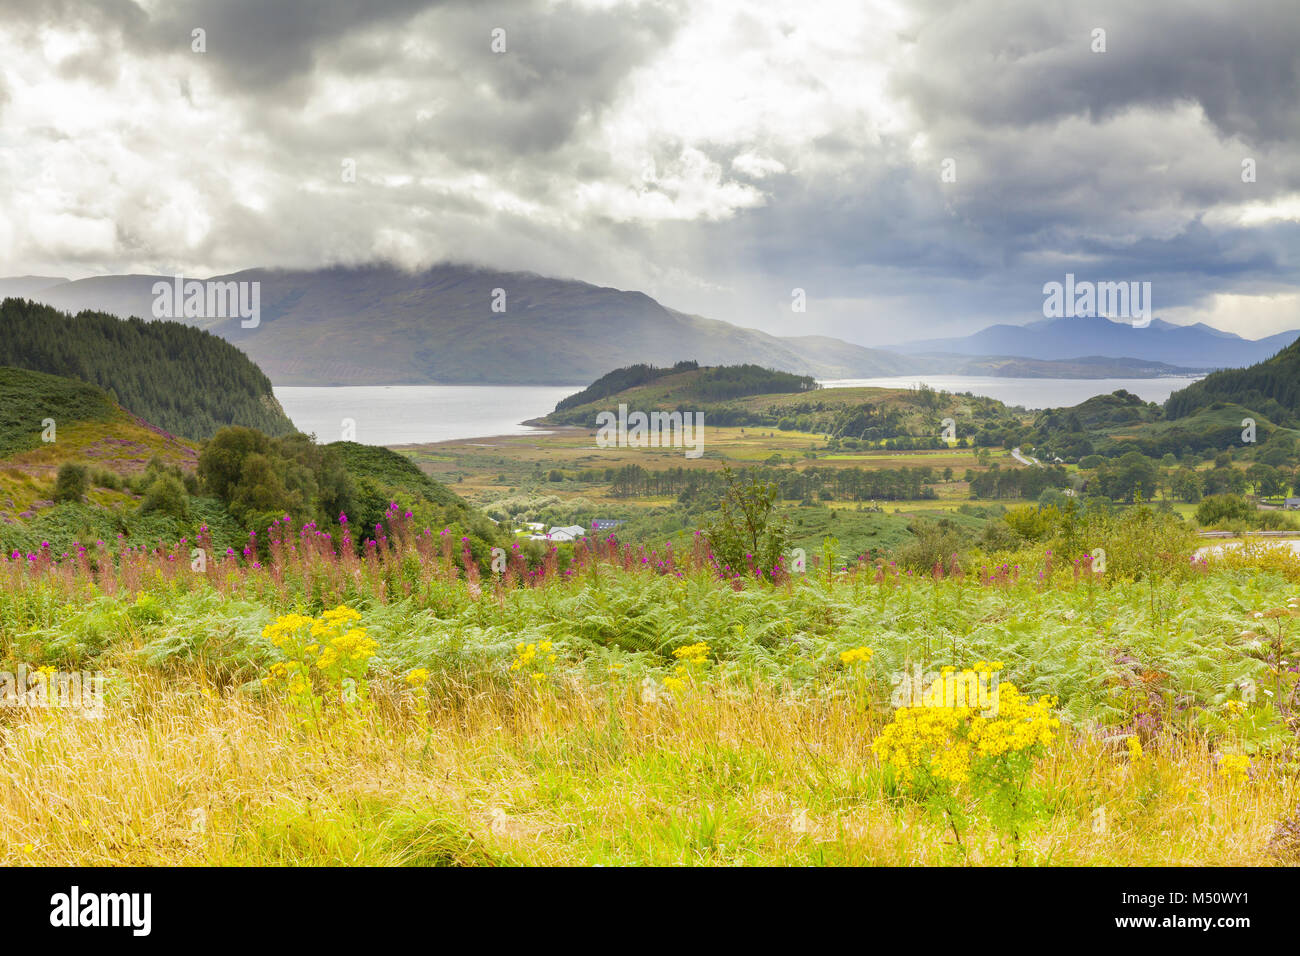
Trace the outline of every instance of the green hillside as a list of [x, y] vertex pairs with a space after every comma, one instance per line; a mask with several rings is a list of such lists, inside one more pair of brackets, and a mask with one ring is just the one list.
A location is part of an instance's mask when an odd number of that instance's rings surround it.
[[197, 439], [208, 438], [224, 425], [245, 425], [275, 436], [296, 431], [272, 393], [270, 380], [245, 354], [222, 339], [178, 322], [122, 319], [100, 312], [82, 312], [75, 316], [25, 300], [9, 298], [0, 303], [0, 364], [78, 379], [110, 391], [123, 407], [173, 434]]
[[[1001, 441], [1003, 431], [1019, 429], [1022, 417], [994, 399], [969, 395], [955, 395], [926, 388], [817, 388], [812, 379], [750, 366], [650, 370], [652, 375], [635, 375], [642, 366], [610, 373], [582, 393], [565, 399], [543, 422], [594, 427], [597, 414], [627, 404], [629, 409], [644, 411], [701, 411], [709, 425], [771, 428], [827, 435], [835, 439], [879, 441], [909, 437], [939, 441], [944, 419], [953, 419], [956, 437], [972, 440], [981, 434], [988, 444], [991, 429]], [[611, 393], [605, 383], [646, 379]]]
[[[176, 533], [175, 523], [139, 513], [142, 488], [132, 488], [132, 483], [141, 483], [151, 467], [182, 474], [193, 469], [198, 457], [198, 447], [156, 428], [119, 407], [105, 391], [87, 383], [23, 369], [0, 367], [0, 548], [30, 550], [44, 540], [64, 549], [77, 540], [114, 539], [118, 533], [134, 534], [142, 538]], [[86, 469], [87, 483], [81, 502], [59, 501], [56, 489], [57, 471], [66, 464]], [[194, 514], [211, 516], [216, 527], [222, 524], [208, 503], [200, 503]]]
[[1232, 403], [1252, 409], [1283, 426], [1292, 427], [1300, 425], [1300, 339], [1268, 360], [1246, 368], [1216, 372], [1171, 395], [1165, 407], [1166, 415], [1172, 419], [1185, 418], [1204, 408], [1220, 403]]
[[[1123, 390], [1090, 398], [1072, 407], [1048, 409], [1038, 415], [1026, 440], [1037, 448], [1041, 456], [1058, 455], [1068, 462], [1096, 454], [1112, 458], [1135, 450], [1150, 457], [1207, 453], [1251, 444], [1262, 445], [1275, 434], [1283, 436], [1300, 427], [1300, 342], [1295, 342], [1269, 360], [1248, 368], [1216, 372], [1173, 394], [1162, 407]], [[1246, 419], [1254, 420], [1256, 436], [1253, 444], [1241, 440]]]
[[69, 425], [76, 421], [109, 422], [123, 417], [109, 397], [100, 389], [86, 383], [21, 369], [0, 367], [0, 458], [39, 448], [45, 420], [54, 420], [56, 439], [59, 423]]
[[[684, 403], [712, 403], [756, 395], [798, 393], [813, 390], [818, 387], [813, 377], [796, 375], [750, 364], [701, 368], [695, 361], [681, 361], [671, 368], [658, 368], [646, 365], [637, 365], [615, 370], [603, 376], [586, 389], [562, 400], [556, 407], [556, 414], [601, 403], [605, 399], [636, 388], [641, 399], [662, 402], [671, 399], [684, 409]], [[647, 387], [665, 379], [671, 379], [662, 390]]]
[[[347, 514], [357, 544], [373, 534], [376, 523], [390, 527], [392, 503], [430, 527], [448, 527], [471, 539], [475, 556], [481, 558], [502, 539], [493, 523], [401, 455], [386, 449], [343, 442], [321, 447], [302, 434], [274, 437], [241, 426], [226, 428], [201, 446], [175, 437], [119, 407], [105, 391], [87, 383], [23, 369], [0, 367], [0, 550], [33, 553], [47, 543], [57, 554], [93, 541], [152, 546], [159, 540], [199, 539], [205, 526], [215, 548], [243, 550], [251, 531], [261, 531], [283, 515], [337, 529], [339, 513]], [[68, 474], [79, 475], [80, 487], [70, 492], [58, 484]]]
[[390, 501], [400, 497], [405, 503], [418, 502], [421, 521], [430, 526], [460, 526], [484, 541], [494, 541], [499, 536], [494, 523], [446, 487], [426, 474], [407, 457], [383, 447], [364, 445], [352, 442], [336, 442], [324, 447], [338, 454], [344, 468], [355, 484], [352, 502], [354, 523], [369, 531], [377, 521], [384, 520]]

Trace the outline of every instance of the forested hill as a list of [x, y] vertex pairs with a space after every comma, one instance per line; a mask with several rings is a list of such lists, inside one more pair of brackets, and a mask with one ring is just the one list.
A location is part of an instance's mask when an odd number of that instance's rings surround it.
[[696, 361], [682, 361], [670, 368], [658, 368], [643, 364], [615, 370], [603, 376], [587, 388], [562, 400], [557, 406], [554, 414], [581, 407], [631, 389], [662, 381], [666, 388], [653, 390], [654, 399], [670, 397], [679, 402], [717, 402], [755, 395], [800, 393], [819, 388], [812, 376], [802, 376], [749, 364], [744, 365], [701, 368]]
[[1247, 368], [1219, 371], [1173, 394], [1165, 405], [1166, 416], [1171, 419], [1180, 419], [1216, 403], [1234, 403], [1263, 414], [1277, 424], [1290, 427], [1300, 424], [1300, 339], [1269, 359]]
[[86, 311], [74, 316], [34, 302], [9, 297], [0, 304], [0, 364], [79, 379], [108, 390], [124, 408], [171, 433], [193, 439], [208, 439], [223, 425], [244, 425], [271, 435], [286, 435], [296, 430], [273, 395], [270, 379], [241, 351], [216, 335], [173, 321], [145, 321], [137, 318], [121, 319], [105, 313]]

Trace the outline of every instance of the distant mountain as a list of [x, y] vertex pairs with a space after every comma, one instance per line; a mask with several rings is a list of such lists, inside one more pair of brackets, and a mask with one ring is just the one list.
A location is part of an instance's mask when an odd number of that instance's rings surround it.
[[1084, 356], [1138, 359], [1197, 369], [1241, 367], [1265, 360], [1296, 340], [1300, 330], [1282, 333], [1254, 341], [1201, 324], [1178, 326], [1156, 318], [1145, 329], [1097, 316], [1037, 320], [1023, 326], [997, 324], [965, 337], [921, 340], [888, 347], [892, 350], [912, 355], [937, 352], [976, 356], [1010, 356], [1046, 360], [1074, 360]]
[[1045, 360], [1007, 356], [971, 357], [948, 354], [918, 355], [917, 359], [929, 359], [943, 363], [943, 369], [951, 374], [1020, 378], [1067, 378], [1086, 379], [1109, 378], [1144, 378], [1197, 375], [1211, 370], [1207, 367], [1189, 368], [1142, 359], [1089, 356], [1068, 360]]
[[[384, 266], [297, 271], [253, 269], [210, 280], [260, 282], [260, 323], [244, 329], [239, 318], [191, 316], [180, 321], [211, 331], [240, 347], [279, 385], [450, 384], [572, 384], [591, 380], [611, 370], [638, 364], [666, 366], [689, 359], [707, 366], [749, 364], [825, 379], [948, 374], [1078, 378], [1141, 377], [1183, 373], [1257, 361], [1291, 341], [1287, 334], [1253, 342], [1203, 326], [1179, 327], [1157, 320], [1141, 331], [1103, 319], [1062, 319], [1017, 326], [995, 326], [963, 339], [935, 339], [882, 349], [861, 346], [823, 335], [779, 336], [669, 309], [646, 294], [536, 275], [446, 264], [415, 274]], [[69, 281], [42, 277], [0, 279], [0, 295], [22, 295], [73, 313], [87, 309], [152, 319], [155, 283], [172, 283], [173, 276], [136, 274]], [[505, 312], [492, 311], [500, 289], [504, 294]]]
[[68, 279], [55, 277], [24, 276], [11, 278], [0, 278], [0, 300], [9, 297], [29, 298], [52, 287], [68, 283]]
[[[261, 317], [257, 328], [242, 328], [240, 320], [189, 318], [187, 322], [210, 330], [245, 350], [276, 384], [570, 384], [589, 381], [609, 370], [638, 363], [669, 365], [684, 359], [712, 365], [749, 363], [828, 379], [911, 374], [925, 365], [910, 358], [820, 336], [782, 337], [672, 310], [643, 293], [598, 287], [584, 282], [453, 265], [442, 265], [418, 274], [383, 266], [306, 271], [248, 270], [214, 280], [260, 282]], [[152, 317], [154, 283], [171, 281], [172, 277], [133, 275], [92, 278], [47, 287], [36, 298], [69, 311], [91, 308], [126, 316]], [[499, 290], [504, 290], [505, 313], [492, 311]]]
[[146, 319], [153, 318], [152, 307], [153, 300], [152, 287], [157, 281], [170, 281], [171, 277], [146, 275], [94, 277], [80, 280], [48, 280], [48, 284], [40, 285], [44, 280], [33, 277], [18, 279], [0, 279], [0, 298], [8, 296], [27, 298], [74, 314], [86, 310], [108, 313], [120, 318], [138, 317]]
[[1179, 420], [1193, 414], [1202, 408], [1231, 403], [1251, 409], [1286, 427], [1300, 426], [1300, 341], [1296, 341], [1267, 360], [1243, 369], [1226, 370], [1215, 373], [1171, 395], [1165, 406], [1166, 417]]

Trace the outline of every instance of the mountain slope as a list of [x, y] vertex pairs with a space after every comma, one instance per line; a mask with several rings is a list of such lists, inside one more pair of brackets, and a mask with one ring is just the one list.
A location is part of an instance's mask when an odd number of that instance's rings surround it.
[[23, 276], [24, 277], [0, 278], [0, 299], [11, 297], [29, 298], [41, 293], [51, 293], [54, 287], [68, 283], [68, 279], [55, 277]]
[[[249, 526], [238, 520], [238, 510], [222, 502], [213, 486], [198, 483], [194, 475], [201, 454], [198, 445], [173, 436], [121, 408], [106, 391], [86, 382], [19, 368], [0, 367], [0, 553], [42, 551], [47, 541], [54, 555], [97, 540], [110, 542], [110, 548], [139, 543], [150, 549], [158, 540], [197, 539], [200, 527], [207, 526], [218, 549], [244, 547], [249, 533], [266, 525]], [[408, 459], [387, 449], [341, 442], [319, 448], [308, 445], [304, 435], [277, 440], [276, 468], [287, 463], [282, 454], [293, 454], [295, 464], [310, 463], [318, 454], [323, 467], [315, 476], [326, 475], [330, 466], [323, 456], [334, 455], [346, 478], [338, 484], [345, 491], [346, 511], [360, 537], [379, 523], [390, 524], [390, 502], [399, 501], [430, 527], [448, 527], [470, 538], [475, 556], [486, 556], [490, 547], [506, 543], [494, 525], [451, 490], [428, 476]], [[185, 509], [146, 509], [150, 478], [161, 470], [183, 480]], [[79, 465], [88, 471], [83, 501], [56, 501], [56, 478], [62, 465]]]
[[174, 321], [123, 320], [104, 313], [84, 312], [74, 316], [28, 301], [9, 298], [0, 303], [0, 364], [80, 379], [111, 391], [124, 407], [170, 432], [197, 439], [209, 437], [221, 426], [231, 424], [245, 425], [278, 436], [295, 430], [273, 395], [269, 379], [237, 349], [213, 335]]
[[908, 354], [943, 352], [964, 355], [997, 355], [1049, 360], [1067, 360], [1090, 356], [1141, 359], [1197, 369], [1237, 367], [1262, 361], [1297, 339], [1300, 331], [1288, 332], [1253, 341], [1200, 324], [1181, 327], [1155, 318], [1146, 329], [1100, 317], [1044, 319], [1024, 325], [994, 325], [966, 337], [924, 340], [895, 345], [889, 348]]
[[[5, 528], [52, 508], [51, 490], [58, 467], [65, 462], [78, 462], [121, 475], [140, 474], [154, 457], [166, 464], [192, 471], [199, 455], [195, 446], [168, 434], [119, 407], [104, 390], [88, 383], [25, 369], [0, 367], [0, 539], [5, 539]], [[91, 500], [103, 505], [130, 502], [129, 493], [99, 488], [90, 493]]]
[[[749, 363], [826, 378], [910, 374], [923, 366], [913, 359], [822, 337], [784, 338], [669, 309], [643, 293], [599, 287], [582, 282], [444, 264], [416, 275], [384, 266], [310, 271], [247, 270], [217, 280], [261, 282], [261, 318], [257, 328], [243, 329], [240, 320], [186, 319], [188, 323], [209, 329], [244, 350], [278, 384], [571, 384], [590, 380], [612, 369], [637, 363], [668, 365], [687, 358], [711, 365]], [[99, 308], [121, 316], [152, 317], [152, 285], [171, 276], [109, 276], [61, 284], [45, 290], [37, 298], [66, 309]], [[505, 290], [505, 313], [491, 311], [497, 289]]]
[[[141, 471], [151, 457], [156, 456], [165, 462], [191, 470], [197, 458], [197, 445], [169, 434], [118, 405], [106, 391], [83, 381], [24, 369], [0, 366], [0, 458], [8, 469], [24, 465], [38, 468], [68, 460], [82, 460], [125, 475]], [[52, 428], [46, 429], [46, 420], [53, 420]]]
[[1200, 409], [1219, 403], [1235, 403], [1260, 413], [1285, 426], [1300, 424], [1300, 341], [1296, 341], [1270, 358], [1251, 367], [1217, 372], [1171, 395], [1165, 406], [1167, 416], [1172, 419], [1187, 417]]

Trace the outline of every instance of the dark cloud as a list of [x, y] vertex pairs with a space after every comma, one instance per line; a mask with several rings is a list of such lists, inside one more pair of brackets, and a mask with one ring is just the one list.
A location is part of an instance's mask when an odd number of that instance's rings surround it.
[[266, 93], [308, 78], [316, 68], [323, 51], [357, 33], [390, 32], [399, 29], [419, 13], [445, 5], [435, 0], [305, 0], [183, 0], [163, 6], [160, 16], [135, 38], [135, 42], [156, 52], [175, 50], [191, 55], [193, 30], [205, 30], [206, 49], [204, 65], [213, 70], [227, 90], [253, 94]]
[[[407, 264], [454, 257], [644, 289], [673, 306], [785, 332], [826, 332], [873, 344], [909, 336], [897, 314], [912, 316], [925, 336], [1036, 316], [1043, 284], [1065, 273], [1153, 281], [1159, 309], [1198, 305], [1214, 294], [1300, 288], [1300, 223], [1283, 215], [1238, 221], [1244, 205], [1279, 203], [1300, 192], [1300, 7], [1293, 0], [913, 1], [904, 5], [907, 27], [879, 54], [883, 20], [868, 16], [858, 35], [837, 30], [861, 4], [846, 0], [842, 16], [825, 16], [828, 1], [793, 6], [644, 0], [611, 6], [496, 0], [176, 0], [151, 15], [131, 0], [4, 0], [0, 23], [30, 47], [39, 30], [62, 26], [92, 39], [48, 67], [53, 77], [138, 96], [142, 73], [167, 77], [165, 100], [142, 103], [139, 127], [102, 131], [123, 146], [101, 177], [121, 190], [85, 199], [98, 215], [113, 215], [120, 246], [103, 268], [179, 259], [221, 266], [309, 266], [389, 257]], [[646, 106], [646, 90], [701, 62], [712, 71], [665, 116]], [[25, 127], [31, 142], [67, 158], [69, 134], [54, 115]], [[817, 303], [797, 330], [787, 327], [790, 290], [798, 285]], [[714, 90], [737, 84], [731, 110], [695, 123]], [[196, 136], [184, 121], [211, 115], [221, 126]], [[191, 30], [206, 30], [207, 54], [190, 53]], [[357, 161], [357, 183], [340, 181], [342, 159]], [[1091, 52], [1093, 28], [1106, 30], [1106, 53]], [[944, 158], [956, 161], [956, 183], [939, 178]], [[823, 123], [781, 110], [787, 97]], [[1241, 161], [1257, 163], [1257, 181], [1242, 183]], [[490, 48], [494, 28], [505, 29], [506, 53]], [[880, 84], [884, 105], [859, 95]], [[26, 271], [60, 271], [36, 259]]]
[[[934, 18], [918, 33], [912, 67], [895, 75], [896, 90], [913, 102], [924, 118], [975, 126], [1023, 128], [1078, 115], [1101, 120], [1137, 106], [1168, 108], [1180, 103], [1196, 103], [1223, 136], [1240, 136], [1259, 141], [1288, 139], [1300, 133], [1300, 113], [1294, 108], [1300, 89], [1300, 8], [1284, 0], [1162, 2], [1048, 3], [1031, 0], [978, 1], [936, 7]], [[1092, 52], [1092, 30], [1105, 29], [1106, 52]]]

